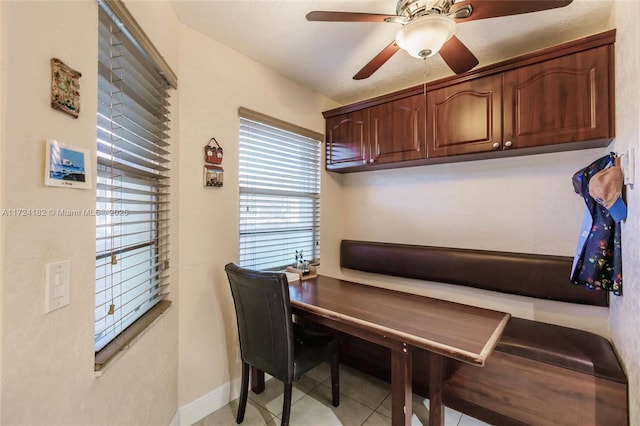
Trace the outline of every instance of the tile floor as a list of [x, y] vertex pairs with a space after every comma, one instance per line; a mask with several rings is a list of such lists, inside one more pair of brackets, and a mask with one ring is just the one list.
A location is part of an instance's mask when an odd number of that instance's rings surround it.
[[[331, 426], [335, 425], [354, 426], [391, 426], [390, 384], [346, 366], [340, 365], [340, 406], [335, 408], [331, 405], [330, 372], [328, 364], [323, 364], [309, 372], [298, 381], [294, 381], [290, 422], [290, 426]], [[260, 394], [256, 394], [250, 391], [243, 426], [279, 426], [283, 399], [283, 384], [276, 379], [266, 380], [265, 391]], [[235, 420], [238, 400], [237, 399], [197, 422], [194, 426], [236, 426]], [[488, 426], [487, 424], [446, 407], [445, 414], [445, 426]], [[428, 425], [428, 400], [414, 394], [412, 425]]]

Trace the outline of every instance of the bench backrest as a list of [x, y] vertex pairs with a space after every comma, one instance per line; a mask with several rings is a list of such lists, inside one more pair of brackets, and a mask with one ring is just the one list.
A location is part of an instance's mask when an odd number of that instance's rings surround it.
[[478, 250], [372, 242], [343, 240], [341, 244], [340, 257], [341, 267], [356, 270], [393, 276], [461, 285], [500, 292], [537, 298], [597, 306], [609, 306], [608, 293], [603, 291], [593, 291], [571, 284], [569, 278], [573, 259], [571, 257]]

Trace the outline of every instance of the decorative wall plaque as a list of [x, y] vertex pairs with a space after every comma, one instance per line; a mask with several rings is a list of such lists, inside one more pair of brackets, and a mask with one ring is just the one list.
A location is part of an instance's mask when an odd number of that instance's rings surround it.
[[204, 187], [223, 187], [224, 172], [223, 168], [218, 166], [204, 165]]
[[80, 109], [80, 103], [79, 80], [81, 73], [69, 67], [60, 60], [56, 58], [51, 58], [52, 75], [51, 98], [51, 104], [52, 108], [61, 110], [71, 115], [75, 118], [79, 117]]

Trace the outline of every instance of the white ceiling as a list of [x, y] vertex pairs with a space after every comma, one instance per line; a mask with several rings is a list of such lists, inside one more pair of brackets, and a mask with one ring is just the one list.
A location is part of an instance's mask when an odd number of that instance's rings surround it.
[[[423, 60], [413, 58], [401, 50], [368, 79], [357, 81], [352, 79], [353, 75], [394, 39], [400, 24], [374, 23], [307, 22], [304, 15], [313, 10], [341, 11], [395, 14], [396, 0], [350, 0], [346, 1], [318, 0], [311, 1], [301, 0], [171, 0], [173, 8], [182, 23], [330, 98], [342, 105], [422, 83], [431, 80], [453, 74], [437, 55], [428, 59], [426, 66]], [[473, 21], [458, 25], [456, 35], [480, 59], [479, 67], [528, 52], [610, 29], [610, 15], [613, 1], [575, 0], [570, 5], [562, 8], [526, 14]]]

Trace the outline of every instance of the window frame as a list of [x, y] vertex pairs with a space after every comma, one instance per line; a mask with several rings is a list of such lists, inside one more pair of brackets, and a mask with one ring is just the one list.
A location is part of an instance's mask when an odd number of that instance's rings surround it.
[[[264, 114], [242, 107], [238, 111], [240, 124], [239, 145], [239, 266], [252, 269], [280, 270], [294, 264], [296, 255], [296, 245], [305, 245], [304, 258], [311, 264], [317, 265], [320, 261], [320, 206], [322, 159], [322, 146], [324, 135]], [[283, 180], [279, 187], [274, 187], [275, 177], [269, 177], [270, 183], [263, 182], [258, 184], [259, 177], [250, 178], [247, 174], [257, 172], [245, 164], [251, 156], [247, 153], [243, 159], [243, 144], [246, 148], [243, 133], [249, 130], [257, 132], [260, 126], [271, 128], [274, 132], [278, 132], [282, 139], [268, 144], [271, 149], [280, 143], [284, 146], [299, 143], [299, 150], [313, 158], [300, 157], [294, 169], [303, 174], [301, 169], [313, 167], [313, 175], [299, 180], [294, 177], [290, 178], [292, 182]], [[274, 215], [279, 213], [283, 222], [288, 220], [284, 212], [276, 212], [277, 198], [288, 206], [297, 220], [303, 222], [299, 228], [272, 224], [277, 221], [272, 220], [270, 230], [254, 226], [254, 231], [248, 229], [250, 219], [247, 214], [247, 203], [253, 202], [254, 207], [258, 206]], [[267, 263], [264, 255], [259, 254], [260, 247], [266, 247], [267, 243], [254, 241], [252, 250], [248, 251], [247, 238], [260, 234], [271, 235], [273, 242], [278, 234], [282, 235], [286, 234], [289, 240], [274, 249], [277, 260]], [[286, 160], [288, 153], [280, 156], [272, 151], [270, 155], [272, 159], [265, 159], [259, 168], [262, 173], [270, 167], [274, 167], [274, 175], [278, 173], [282, 174], [282, 168], [275, 169], [277, 160]], [[310, 237], [305, 237], [304, 243], [298, 243], [293, 235], [296, 231], [299, 235], [311, 233]], [[253, 151], [252, 163], [258, 162], [259, 153]], [[252, 128], [242, 121], [256, 123]], [[259, 214], [254, 212], [253, 217], [255, 223]], [[253, 252], [252, 257], [248, 257], [248, 252]], [[308, 183], [308, 188], [304, 188], [304, 183]]]
[[[153, 235], [152, 239], [140, 245], [150, 248], [149, 262], [156, 261], [159, 267], [149, 263], [147, 270], [157, 272], [152, 274], [150, 288], [158, 287], [157, 293], [163, 293], [161, 298], [148, 309], [101, 348], [95, 352], [94, 370], [99, 373], [105, 365], [139, 336], [171, 306], [171, 301], [164, 298], [168, 294], [165, 289], [169, 284], [168, 277], [169, 259], [169, 221], [170, 197], [168, 184], [170, 177], [169, 167], [171, 158], [169, 129], [166, 129], [166, 148], [158, 151], [164, 160], [160, 163], [154, 160], [148, 166], [161, 170], [156, 181], [162, 183], [162, 189], [151, 195], [141, 195], [141, 191], [129, 188], [129, 200], [147, 205], [156, 205], [155, 210], [142, 214], [155, 216], [148, 221], [156, 223], [149, 232]], [[115, 33], [114, 27], [118, 27], [122, 37], [128, 39], [129, 48], [136, 48], [130, 54], [140, 60], [144, 60], [146, 65], [152, 70], [149, 75], [156, 80], [164, 81], [164, 91], [167, 101], [167, 109], [163, 116], [167, 118], [166, 123], [170, 123], [168, 101], [171, 97], [171, 89], [177, 89], [177, 77], [127, 9], [121, 0], [98, 0], [100, 20], [108, 19], [114, 23], [110, 25], [109, 34]], [[111, 158], [118, 158], [121, 175], [127, 175], [127, 161], [134, 161], [130, 164], [138, 164], [152, 156], [153, 144], [145, 142], [147, 146], [143, 149], [138, 146], [132, 147], [139, 152], [137, 157], [125, 153]], [[101, 126], [106, 121], [113, 122], [113, 111], [107, 116], [98, 114], [98, 169], [105, 173], [105, 160], [104, 145], [100, 148]], [[96, 205], [99, 209], [100, 202], [115, 198], [113, 189], [104, 189], [110, 185], [103, 181], [96, 185]], [[105, 257], [104, 251], [101, 252], [98, 242], [100, 219], [96, 214], [96, 269], [100, 259]], [[167, 225], [162, 229], [158, 228], [158, 219]], [[107, 71], [113, 75], [114, 71], [112, 64]], [[161, 280], [154, 278], [161, 273], [165, 275]], [[111, 160], [111, 176], [113, 177], [113, 167], [115, 163]], [[127, 117], [122, 109], [120, 117]], [[97, 310], [98, 300], [96, 296], [95, 309]], [[99, 34], [99, 40], [103, 40], [103, 36]], [[99, 47], [99, 52], [103, 52], [103, 47]], [[121, 132], [120, 138], [126, 142]], [[99, 278], [96, 273], [96, 286]], [[111, 194], [105, 199], [104, 194]], [[144, 101], [144, 95], [139, 97]], [[113, 133], [113, 127], [108, 133]], [[104, 127], [101, 135], [104, 137]], [[158, 245], [162, 241], [162, 248]], [[161, 212], [159, 205], [163, 206]], [[121, 191], [120, 197], [124, 198]], [[110, 84], [113, 86], [113, 78]], [[128, 179], [120, 177], [124, 181]]]

